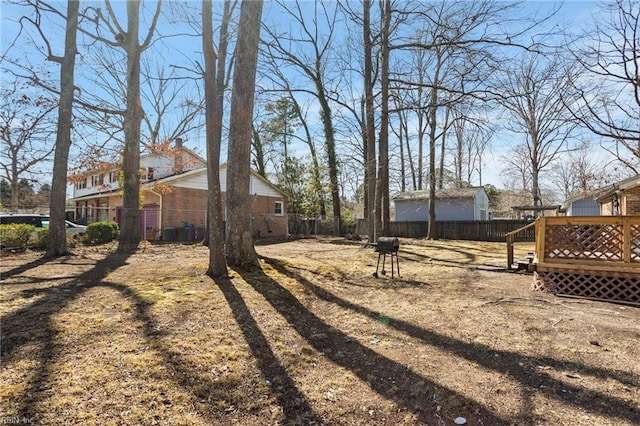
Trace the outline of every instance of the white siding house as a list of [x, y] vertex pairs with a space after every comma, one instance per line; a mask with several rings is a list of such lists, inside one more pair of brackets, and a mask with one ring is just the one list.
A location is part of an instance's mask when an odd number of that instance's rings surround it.
[[[206, 162], [199, 156], [186, 148], [181, 148], [179, 153], [174, 155], [164, 155], [144, 154], [140, 156], [141, 184], [158, 180], [166, 177], [175, 175], [197, 169], [206, 167]], [[78, 177], [74, 178], [73, 197], [75, 199], [101, 194], [106, 194], [119, 190], [119, 185], [118, 181], [120, 172], [120, 164], [114, 164], [110, 167], [81, 174]]]

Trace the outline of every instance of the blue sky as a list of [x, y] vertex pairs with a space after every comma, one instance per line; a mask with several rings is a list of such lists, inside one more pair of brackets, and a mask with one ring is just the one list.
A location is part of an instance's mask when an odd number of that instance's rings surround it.
[[[578, 30], [582, 29], [597, 9], [598, 3], [594, 1], [567, 1], [563, 5], [555, 23], [566, 26], [571, 29]], [[513, 141], [508, 138], [498, 137], [494, 141], [492, 153], [485, 158], [483, 169], [483, 183], [490, 183], [500, 187], [504, 186], [499, 160], [501, 153], [513, 145]], [[201, 63], [200, 54], [201, 50], [199, 38], [186, 37], [177, 51], [173, 51], [162, 59], [178, 66], [192, 65], [197, 61]], [[2, 22], [2, 53], [15, 35], [16, 27], [12, 22], [18, 16], [13, 7], [3, 0], [0, 4], [0, 14]], [[198, 150], [204, 154], [203, 132], [194, 132], [187, 141], [187, 145]], [[540, 8], [545, 9], [554, 7], [558, 3], [549, 1], [540, 1], [538, 2], [528, 2], [526, 6], [532, 9]], [[274, 10], [273, 4], [267, 2], [265, 9], [265, 19], [275, 19], [279, 25], [287, 24], [278, 19], [277, 14], [268, 12]], [[310, 113], [310, 118], [314, 123], [319, 123], [319, 116], [316, 107], [312, 106]], [[32, 48], [18, 45], [28, 56], [33, 54]], [[188, 3], [199, 9], [199, 2], [193, 1]], [[120, 2], [115, 2], [116, 7], [122, 8], [124, 4]], [[57, 72], [57, 66], [53, 65], [50, 70]], [[64, 5], [64, 3], [57, 0], [53, 3]], [[63, 29], [58, 26], [60, 35]], [[153, 3], [147, 2], [151, 8]], [[86, 87], [96, 87], [90, 85]]]

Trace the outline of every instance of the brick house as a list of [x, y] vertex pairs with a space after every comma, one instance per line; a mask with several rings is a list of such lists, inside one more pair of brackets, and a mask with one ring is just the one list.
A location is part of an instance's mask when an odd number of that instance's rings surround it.
[[[202, 237], [205, 229], [207, 204], [207, 170], [205, 161], [190, 150], [179, 145], [175, 155], [141, 154], [141, 208], [140, 225], [143, 238], [149, 240], [192, 241]], [[119, 169], [115, 166], [108, 169], [104, 168], [72, 177], [74, 183], [73, 200], [77, 222], [87, 224], [97, 221], [114, 221], [120, 223], [122, 215], [122, 194], [118, 184]], [[288, 231], [286, 208], [286, 196], [272, 184], [253, 171], [250, 180], [252, 199], [254, 236], [286, 236]], [[221, 165], [219, 170], [224, 214], [227, 183], [227, 165]]]
[[640, 174], [636, 176], [623, 180], [608, 187], [602, 194], [598, 196], [596, 200], [600, 205], [600, 211], [601, 215], [609, 216], [614, 215], [640, 215]]

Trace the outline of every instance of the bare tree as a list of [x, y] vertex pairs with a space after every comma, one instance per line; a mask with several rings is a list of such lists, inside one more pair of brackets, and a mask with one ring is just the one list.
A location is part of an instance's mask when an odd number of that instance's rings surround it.
[[214, 277], [219, 277], [227, 275], [227, 268], [224, 251], [222, 199], [221, 198], [221, 187], [219, 175], [220, 153], [222, 142], [222, 133], [224, 110], [224, 99], [226, 64], [229, 34], [228, 29], [232, 11], [231, 1], [226, 0], [224, 3], [221, 23], [219, 31], [219, 40], [217, 53], [214, 48], [213, 41], [213, 27], [212, 0], [202, 0], [202, 35], [204, 58], [204, 73], [207, 152], [208, 205], [207, 224], [209, 255], [209, 265], [207, 275]]
[[483, 183], [482, 176], [482, 164], [484, 155], [488, 147], [493, 131], [486, 121], [472, 115], [473, 106], [465, 106], [453, 112], [452, 126], [455, 142], [455, 146], [453, 158], [455, 186], [460, 188], [466, 185], [471, 185], [476, 178], [478, 183], [481, 187]]
[[335, 132], [330, 101], [329, 89], [327, 85], [327, 58], [331, 51], [338, 6], [332, 11], [326, 10], [329, 3], [321, 2], [313, 4], [313, 17], [307, 17], [299, 0], [290, 6], [287, 2], [279, 1], [279, 5], [291, 20], [298, 25], [300, 34], [298, 36], [279, 34], [276, 29], [264, 27], [270, 39], [264, 43], [267, 55], [298, 72], [305, 79], [313, 85], [313, 90], [306, 90], [309, 94], [314, 96], [320, 105], [320, 112], [324, 135], [324, 145], [327, 159], [334, 220], [334, 232], [337, 236], [340, 232], [341, 213], [338, 174], [339, 167], [336, 150]]
[[202, 97], [193, 92], [194, 86], [192, 78], [185, 78], [179, 74], [173, 66], [167, 74], [166, 67], [154, 63], [146, 57], [141, 58], [141, 73], [144, 77], [144, 81], [141, 86], [141, 96], [143, 103], [143, 107], [141, 143], [147, 149], [165, 140], [173, 141], [178, 138], [182, 138], [193, 130], [200, 128], [202, 123], [198, 119], [204, 108]]
[[[120, 249], [128, 250], [137, 246], [141, 238], [139, 222], [140, 194], [140, 179], [139, 175], [141, 138], [141, 125], [143, 114], [140, 90], [141, 60], [142, 53], [149, 48], [154, 37], [162, 5], [162, 0], [157, 1], [146, 35], [141, 43], [139, 39], [140, 33], [140, 3], [134, 0], [127, 0], [126, 5], [127, 25], [125, 29], [121, 24], [110, 0], [105, 0], [105, 12], [100, 8], [89, 8], [83, 15], [86, 21], [94, 26], [92, 32], [84, 28], [78, 29], [86, 36], [113, 49], [122, 49], [126, 57], [126, 82], [122, 84], [125, 89], [125, 107], [123, 123], [124, 145], [122, 152], [123, 198], [123, 211], [120, 238]], [[83, 105], [106, 114], [122, 114], [121, 109], [104, 108], [98, 103], [88, 103]]]
[[389, 79], [391, 16], [391, 0], [384, 0], [381, 4], [383, 5], [382, 18], [381, 47], [381, 101], [380, 130], [378, 144], [378, 168], [376, 185], [375, 206], [375, 228], [374, 235], [388, 235], [389, 230], [390, 214], [389, 175], [389, 139], [388, 135], [389, 119]]
[[[140, 216], [140, 179], [139, 175], [140, 161], [140, 132], [143, 113], [140, 96], [140, 58], [143, 51], [150, 45], [161, 8], [162, 1], [158, 0], [156, 12], [145, 39], [141, 45], [139, 41], [139, 12], [140, 4], [134, 0], [127, 0], [127, 28], [126, 32], [119, 24], [108, 2], [106, 3], [114, 30], [116, 41], [122, 44], [127, 54], [127, 82], [126, 109], [124, 123], [124, 132], [125, 140], [123, 152], [122, 172], [123, 176], [123, 211], [120, 238], [121, 247], [126, 250], [137, 246], [141, 238], [141, 234], [139, 222]], [[118, 41], [122, 38], [122, 42]]]
[[561, 195], [565, 200], [572, 196], [588, 194], [590, 192], [605, 185], [613, 180], [612, 175], [606, 166], [604, 168], [600, 161], [596, 160], [590, 151], [585, 148], [575, 152], [569, 153], [562, 161], [558, 161], [550, 170], [550, 179], [554, 186], [559, 190]]
[[374, 42], [371, 29], [371, 0], [363, 0], [363, 23], [364, 69], [364, 80], [365, 132], [363, 132], [365, 149], [364, 148], [365, 181], [365, 216], [368, 222], [368, 242], [372, 243], [377, 240], [376, 229], [376, 156], [374, 94], [373, 92], [375, 81], [373, 70], [373, 46]]
[[[79, 0], [68, 0], [66, 13], [60, 11], [43, 2], [35, 2], [27, 1], [24, 5], [33, 8], [33, 15], [21, 17], [22, 25], [30, 24], [36, 32], [43, 46], [46, 59], [60, 65], [59, 89], [55, 88], [53, 92], [58, 94], [57, 128], [55, 144], [53, 175], [50, 193], [50, 220], [46, 251], [46, 256], [55, 256], [67, 254], [65, 215], [68, 161], [71, 144], [71, 136], [73, 116], [74, 88], [74, 70], [77, 51], [76, 42], [79, 18]], [[64, 19], [65, 27], [64, 54], [60, 56], [55, 54], [41, 19], [43, 13], [49, 13], [53, 16]], [[40, 85], [37, 75], [31, 81], [36, 85]], [[45, 158], [51, 153], [50, 148], [44, 148], [48, 153]], [[46, 105], [45, 110], [52, 108]], [[23, 69], [29, 67], [22, 65]]]
[[10, 201], [7, 207], [15, 211], [19, 206], [19, 183], [21, 179], [30, 178], [37, 172], [36, 167], [43, 162], [50, 161], [55, 147], [51, 142], [51, 137], [55, 132], [54, 112], [57, 106], [53, 99], [34, 94], [29, 85], [25, 86], [16, 81], [1, 86], [0, 93], [1, 98], [0, 105], [0, 163], [1, 177], [7, 180], [10, 184]]
[[606, 147], [619, 161], [635, 173], [640, 173], [640, 80], [637, 73], [640, 68], [640, 3], [632, 0], [617, 0], [604, 6], [593, 27], [585, 30], [584, 41], [572, 50], [574, 58], [585, 73], [571, 79], [576, 92], [565, 100], [565, 104], [582, 125], [597, 135], [611, 140], [614, 148]]
[[523, 138], [527, 161], [531, 174], [531, 198], [534, 206], [541, 205], [540, 172], [551, 166], [561, 153], [575, 149], [573, 135], [577, 125], [565, 107], [563, 101], [570, 95], [570, 79], [559, 55], [548, 58], [540, 55], [534, 55], [524, 59], [513, 69], [507, 70], [501, 87], [505, 95], [500, 101], [508, 113], [510, 118], [506, 126], [509, 130]]
[[229, 136], [227, 180], [234, 183], [228, 186], [226, 194], [227, 218], [225, 253], [228, 265], [231, 266], [251, 269], [260, 265], [253, 245], [250, 184], [251, 137], [256, 74], [261, 17], [263, 4], [262, 0], [243, 0], [241, 7], [238, 35], [235, 51], [235, 66], [233, 80]]
[[58, 122], [51, 191], [49, 232], [47, 242], [46, 251], [47, 257], [67, 254], [65, 215], [68, 160], [71, 143], [71, 132], [73, 116], [74, 80], [75, 59], [77, 52], [76, 43], [79, 9], [79, 0], [69, 0], [67, 6], [67, 15], [65, 37], [65, 48], [63, 57], [49, 57], [61, 65], [60, 74], [60, 96], [58, 112]]

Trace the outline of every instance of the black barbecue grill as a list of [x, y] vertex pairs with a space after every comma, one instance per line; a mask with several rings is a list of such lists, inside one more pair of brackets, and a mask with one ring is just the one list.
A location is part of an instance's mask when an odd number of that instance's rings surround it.
[[381, 270], [382, 275], [386, 275], [385, 265], [386, 263], [386, 255], [390, 255], [391, 259], [391, 265], [392, 279], [394, 276], [394, 257], [395, 259], [395, 267], [397, 270], [398, 275], [400, 278], [399, 264], [398, 260], [399, 240], [397, 237], [380, 237], [375, 245], [375, 251], [378, 252], [378, 258], [376, 267], [376, 271], [373, 275], [378, 278], [378, 272], [381, 255], [383, 260], [382, 272]]

